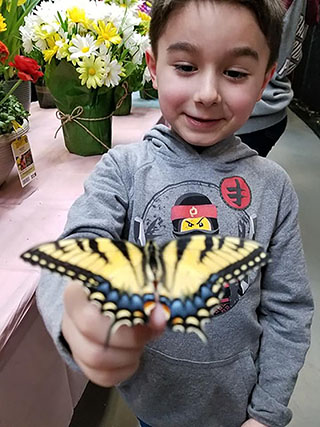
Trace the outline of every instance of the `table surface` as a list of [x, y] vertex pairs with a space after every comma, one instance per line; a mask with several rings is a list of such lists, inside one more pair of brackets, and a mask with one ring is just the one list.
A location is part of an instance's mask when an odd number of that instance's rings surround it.
[[[39, 243], [56, 239], [63, 229], [68, 211], [72, 203], [83, 191], [83, 183], [101, 156], [82, 157], [69, 153], [64, 146], [63, 134], [61, 130], [54, 140], [54, 135], [60, 123], [56, 116], [56, 109], [40, 109], [37, 102], [31, 104], [30, 129], [27, 135], [30, 143], [36, 168], [37, 178], [22, 189], [20, 185], [16, 169], [14, 168], [7, 180], [0, 188], [0, 240], [1, 244], [0, 267], [0, 281], [2, 285], [0, 292], [0, 352], [5, 345], [28, 311], [36, 288], [40, 273], [39, 269], [23, 262], [19, 257], [22, 252]], [[148, 102], [137, 101], [133, 106], [131, 115], [113, 118], [113, 145], [130, 143], [139, 141], [145, 132], [155, 124], [160, 116], [160, 111], [152, 101], [149, 108]]]

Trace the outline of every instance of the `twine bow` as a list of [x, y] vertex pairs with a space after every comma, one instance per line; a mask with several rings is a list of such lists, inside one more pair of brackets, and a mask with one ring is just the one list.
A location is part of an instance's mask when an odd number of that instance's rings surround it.
[[55, 138], [62, 127], [69, 123], [73, 122], [77, 124], [81, 127], [93, 138], [103, 146], [107, 151], [110, 148], [102, 141], [91, 132], [85, 125], [80, 122], [85, 121], [91, 122], [96, 121], [100, 121], [108, 119], [113, 115], [115, 110], [119, 108], [128, 94], [128, 83], [123, 81], [122, 88], [124, 89], [124, 93], [117, 103], [114, 111], [110, 114], [104, 117], [96, 118], [89, 118], [81, 117], [84, 111], [83, 106], [78, 106], [74, 108], [70, 114], [64, 113], [60, 110], [56, 110], [56, 116], [61, 122], [61, 124], [56, 131], [54, 137]]

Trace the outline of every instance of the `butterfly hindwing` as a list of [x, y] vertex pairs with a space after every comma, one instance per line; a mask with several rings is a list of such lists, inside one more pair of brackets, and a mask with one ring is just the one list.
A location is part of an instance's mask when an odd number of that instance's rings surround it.
[[194, 236], [171, 241], [162, 248], [162, 256], [165, 267], [166, 280], [164, 286], [159, 287], [160, 300], [168, 305], [170, 313], [169, 326], [174, 330], [195, 332], [205, 341], [204, 325], [212, 316], [222, 300], [228, 292], [228, 283], [242, 279], [247, 272], [264, 264], [266, 260], [266, 256], [261, 245], [254, 241], [233, 237], [225, 237], [201, 235]]

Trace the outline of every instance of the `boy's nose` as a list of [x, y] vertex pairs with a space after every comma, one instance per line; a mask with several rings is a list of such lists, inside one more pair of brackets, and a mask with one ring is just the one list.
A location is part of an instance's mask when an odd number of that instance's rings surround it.
[[217, 82], [211, 75], [200, 81], [196, 92], [194, 96], [195, 102], [200, 103], [206, 106], [209, 106], [221, 102], [221, 97]]

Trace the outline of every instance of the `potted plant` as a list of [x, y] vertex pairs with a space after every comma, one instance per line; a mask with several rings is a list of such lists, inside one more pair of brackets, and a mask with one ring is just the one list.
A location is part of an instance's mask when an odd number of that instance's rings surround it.
[[35, 83], [43, 74], [39, 69], [39, 66], [35, 60], [18, 55], [15, 56], [13, 61], [8, 62], [9, 55], [9, 51], [4, 43], [0, 41], [0, 77], [11, 68], [17, 73], [18, 80], [7, 93], [3, 88], [3, 81], [0, 80], [0, 185], [4, 182], [14, 165], [14, 161], [11, 149], [11, 143], [20, 136], [27, 132], [28, 128], [28, 123], [27, 119], [29, 113], [13, 94], [23, 81], [31, 81]]
[[[34, 85], [38, 102], [40, 107], [45, 109], [50, 108], [56, 108], [56, 105], [49, 89], [46, 84], [44, 76], [39, 78], [36, 84]], [[45, 62], [42, 54], [39, 50], [33, 49], [27, 56], [35, 59], [40, 66], [42, 71], [45, 72]]]
[[142, 63], [145, 51], [149, 45], [149, 40], [145, 30], [144, 21], [139, 15], [139, 1], [120, 1], [70, 0], [56, 0], [51, 2], [42, 2], [26, 17], [24, 26], [20, 28], [24, 49], [27, 55], [34, 50], [41, 51], [45, 64], [45, 80], [58, 108], [66, 146], [70, 152], [82, 155], [103, 154], [111, 145], [111, 119], [115, 109], [114, 88], [118, 86], [128, 87], [126, 81]]
[[[0, 0], [0, 40], [7, 46], [9, 53], [8, 62], [13, 61], [14, 57], [23, 53], [22, 50], [22, 43], [19, 28], [24, 22], [25, 17], [40, 0], [9, 0], [3, 1]], [[15, 94], [24, 106], [29, 111], [31, 98], [31, 87], [30, 82], [25, 82], [16, 90]], [[3, 87], [6, 92], [18, 81], [15, 69], [8, 67], [3, 72], [0, 79], [5, 81]]]

